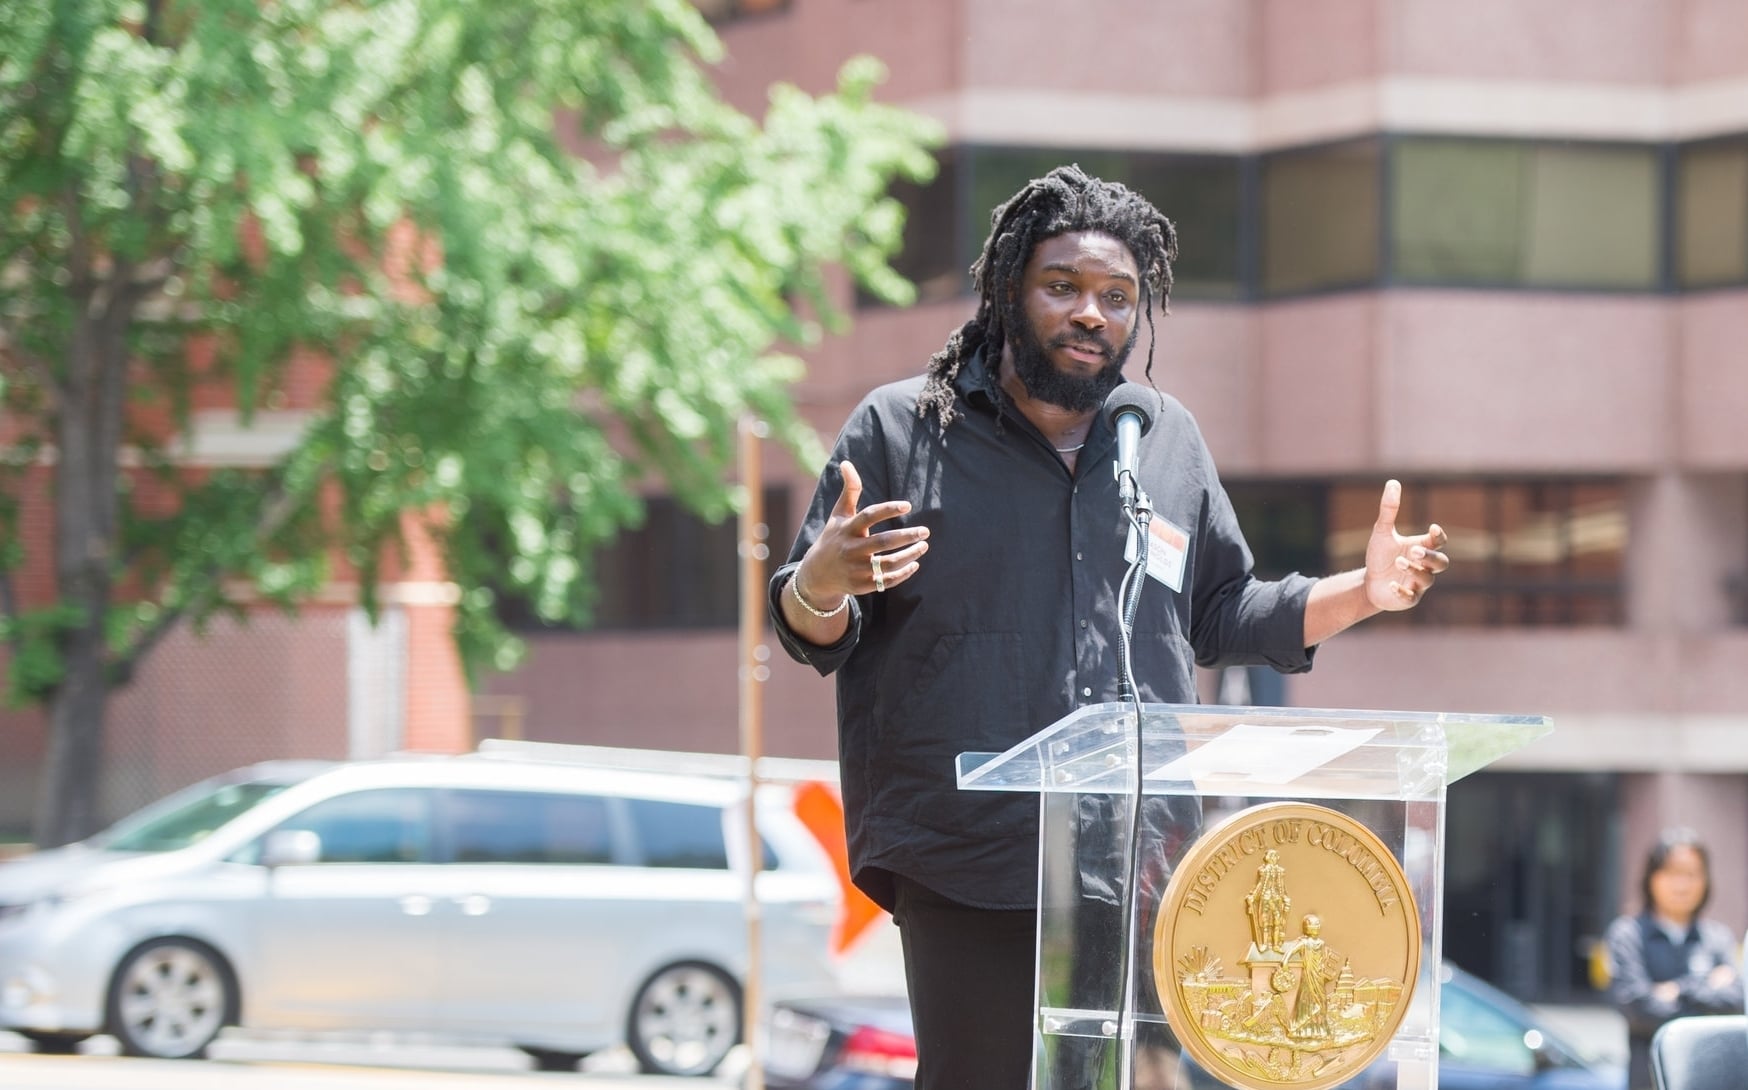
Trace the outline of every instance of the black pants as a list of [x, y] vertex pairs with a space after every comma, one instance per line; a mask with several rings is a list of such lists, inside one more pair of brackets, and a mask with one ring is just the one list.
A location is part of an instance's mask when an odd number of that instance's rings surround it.
[[894, 918], [900, 928], [908, 988], [918, 1048], [916, 1090], [1025, 1090], [1031, 1083], [1037, 913], [1032, 910], [994, 910], [973, 908], [948, 899], [911, 880], [896, 875]]

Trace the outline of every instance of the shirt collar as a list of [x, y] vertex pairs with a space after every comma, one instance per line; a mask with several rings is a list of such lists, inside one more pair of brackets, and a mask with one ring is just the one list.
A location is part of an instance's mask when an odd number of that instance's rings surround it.
[[987, 365], [984, 347], [980, 346], [960, 369], [954, 380], [954, 389], [968, 404], [976, 403], [986, 408], [992, 408], [996, 403], [993, 391], [995, 375]]

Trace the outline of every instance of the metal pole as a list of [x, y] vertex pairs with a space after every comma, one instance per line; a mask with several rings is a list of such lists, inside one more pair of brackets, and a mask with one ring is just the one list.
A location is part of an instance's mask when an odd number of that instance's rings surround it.
[[764, 521], [759, 439], [766, 433], [766, 426], [749, 415], [739, 421], [741, 479], [746, 495], [740, 519], [739, 549], [740, 567], [740, 735], [747, 776], [747, 830], [748, 860], [744, 901], [747, 930], [747, 969], [744, 987], [743, 1034], [749, 1063], [743, 1084], [744, 1090], [765, 1090], [759, 1036], [762, 958], [762, 912], [757, 893], [757, 880], [762, 860], [762, 845], [757, 826], [758, 763], [762, 755], [762, 685], [769, 675], [769, 649], [763, 642], [765, 627], [765, 561], [769, 555], [768, 528]]

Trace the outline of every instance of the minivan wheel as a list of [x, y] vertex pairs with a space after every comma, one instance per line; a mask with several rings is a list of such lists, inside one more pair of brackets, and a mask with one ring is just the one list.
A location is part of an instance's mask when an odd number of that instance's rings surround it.
[[225, 1026], [235, 1021], [238, 1007], [237, 990], [227, 967], [211, 948], [191, 940], [168, 938], [146, 943], [125, 958], [111, 983], [107, 1010], [109, 1031], [116, 1037], [125, 1055], [171, 1059], [204, 1058], [207, 1048]]
[[677, 1076], [701, 1076], [711, 1074], [739, 1040], [741, 1027], [740, 994], [737, 984], [724, 971], [705, 963], [687, 962], [669, 966], [652, 975], [637, 992], [628, 1017], [627, 1043], [644, 1073]]
[[63, 1033], [23, 1030], [18, 1033], [33, 1044], [35, 1053], [51, 1055], [67, 1055], [74, 1054], [81, 1043], [88, 1039], [88, 1035], [80, 1033]]

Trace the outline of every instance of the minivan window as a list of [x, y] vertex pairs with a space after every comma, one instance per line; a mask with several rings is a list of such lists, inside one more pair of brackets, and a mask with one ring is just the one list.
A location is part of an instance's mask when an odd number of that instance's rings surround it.
[[105, 850], [123, 852], [162, 852], [178, 850], [196, 843], [218, 828], [267, 798], [284, 790], [287, 784], [270, 782], [250, 782], [225, 785], [191, 800], [185, 805], [135, 824], [124, 822], [100, 842]]
[[[636, 835], [641, 845], [643, 865], [657, 867], [727, 869], [728, 864], [723, 832], [723, 810], [712, 806], [644, 800], [629, 800]], [[779, 868], [779, 859], [769, 842], [761, 835], [761, 869], [769, 871]]]
[[723, 826], [723, 810], [714, 806], [651, 800], [629, 799], [634, 829], [641, 849], [641, 863], [651, 867], [727, 869], [728, 863]]
[[433, 861], [431, 845], [433, 791], [417, 789], [374, 789], [341, 795], [314, 804], [282, 824], [280, 830], [314, 832], [321, 838], [321, 863], [409, 863]]
[[460, 790], [449, 793], [445, 802], [451, 858], [458, 863], [540, 864], [558, 865], [603, 864], [613, 861], [606, 801], [599, 797], [535, 792]]

